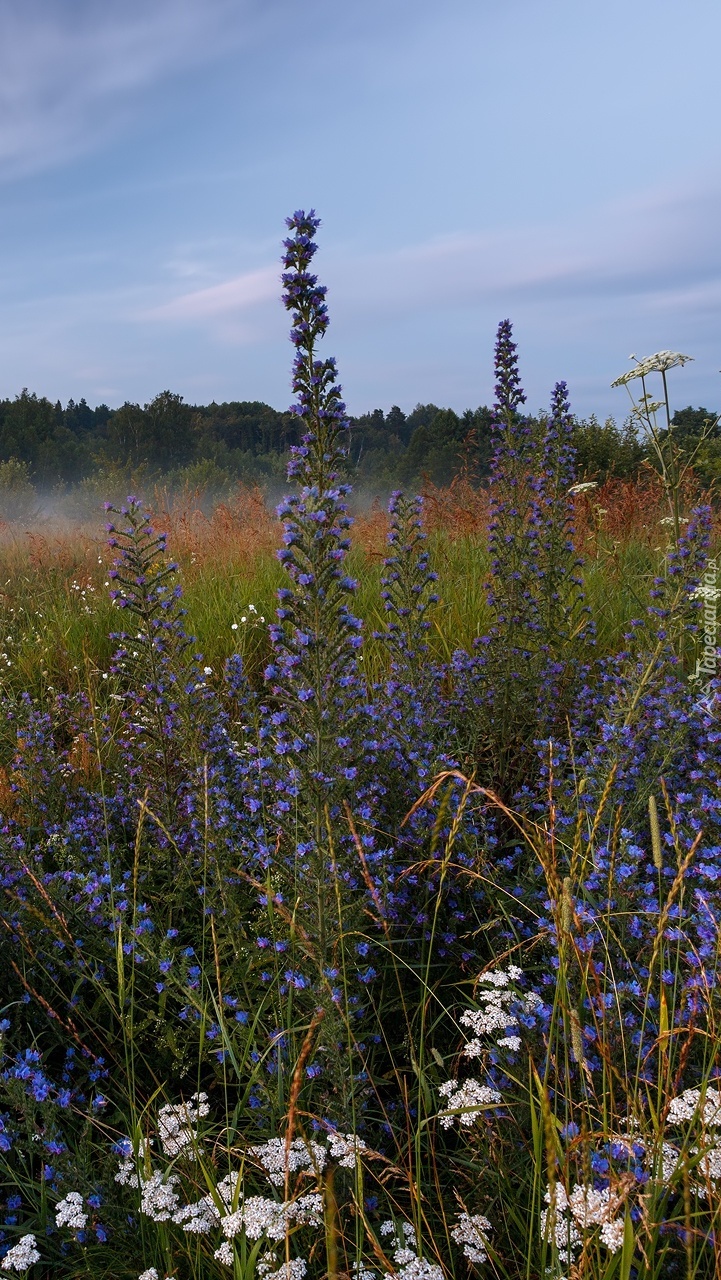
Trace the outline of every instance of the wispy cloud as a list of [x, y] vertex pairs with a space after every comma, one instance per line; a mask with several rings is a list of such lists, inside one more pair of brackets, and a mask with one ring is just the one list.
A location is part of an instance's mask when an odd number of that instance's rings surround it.
[[[490, 383], [480, 389], [474, 344], [481, 333], [489, 342], [497, 321], [505, 314], [518, 321], [531, 395], [544, 397], [549, 367], [558, 367], [573, 385], [577, 409], [624, 412], [609, 384], [623, 367], [627, 349], [676, 345], [698, 357], [684, 381], [684, 394], [715, 403], [715, 371], [721, 363], [713, 349], [713, 336], [721, 322], [721, 247], [716, 230], [721, 219], [721, 189], [688, 187], [683, 194], [659, 188], [634, 193], [590, 210], [581, 208], [557, 220], [528, 220], [527, 225], [442, 235], [375, 252], [322, 240], [316, 268], [329, 288], [333, 350], [362, 404], [398, 400], [407, 386], [409, 395], [468, 403], [491, 395]], [[279, 303], [279, 263], [265, 259], [267, 245], [247, 247], [254, 268], [214, 284], [136, 309], [132, 320], [152, 325], [159, 340], [189, 338], [214, 347], [254, 348], [260, 361], [280, 367], [282, 334], [286, 326]]]
[[[721, 247], [716, 230], [721, 219], [721, 191], [711, 189], [680, 196], [664, 191], [651, 191], [618, 200], [590, 213], [586, 210], [567, 220], [476, 232], [449, 234], [390, 250], [355, 253], [347, 246], [324, 246], [319, 268], [330, 285], [331, 308], [349, 322], [364, 326], [369, 310], [380, 320], [426, 308], [458, 308], [492, 303], [500, 307], [523, 303], [551, 304], [562, 299], [645, 297], [649, 305], [664, 306], [664, 298], [686, 307], [715, 307], [721, 288]], [[258, 314], [280, 295], [279, 266], [268, 264], [209, 287], [183, 293], [144, 312], [142, 319], [211, 327], [233, 315]]]
[[0, 177], [14, 177], [62, 162], [99, 142], [139, 108], [143, 91], [170, 73], [228, 50], [229, 44], [242, 41], [244, 30], [256, 9], [256, 0], [126, 0], [121, 4], [109, 4], [101, 0], [3, 0], [0, 17]]
[[447, 306], [468, 305], [484, 301], [546, 301], [575, 295], [587, 298], [633, 294], [660, 296], [669, 290], [682, 293], [698, 286], [708, 290], [709, 281], [721, 277], [721, 246], [717, 231], [721, 214], [721, 190], [711, 189], [683, 195], [657, 190], [616, 201], [594, 211], [582, 210], [575, 217], [505, 229], [443, 236], [391, 252], [330, 262], [336, 294], [340, 293], [348, 304], [406, 310], [424, 303]]
[[269, 266], [245, 273], [217, 285], [185, 293], [145, 312], [143, 319], [171, 321], [202, 321], [239, 313], [278, 299], [281, 291], [279, 266]]

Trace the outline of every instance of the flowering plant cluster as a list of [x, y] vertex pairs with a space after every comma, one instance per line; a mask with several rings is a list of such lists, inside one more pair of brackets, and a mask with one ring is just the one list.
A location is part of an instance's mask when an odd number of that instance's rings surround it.
[[[434, 563], [419, 497], [393, 493], [373, 634], [384, 661], [367, 671], [351, 553], [348, 427], [334, 360], [317, 355], [329, 322], [325, 290], [312, 270], [319, 219], [301, 210], [289, 219], [283, 262], [284, 303], [291, 316], [298, 437], [288, 473], [294, 489], [281, 505], [283, 586], [270, 624], [251, 605], [241, 621], [268, 636], [263, 680], [252, 680], [239, 653], [213, 672], [188, 632], [178, 571], [141, 500], [108, 509], [117, 653], [99, 691], [7, 705], [5, 733], [14, 740], [0, 816], [0, 966], [5, 997], [0, 1024], [0, 1271], [145, 1280], [354, 1276], [359, 1280], [440, 1280], [468, 1269], [504, 1277], [715, 1276], [721, 1265], [721, 1031], [718, 966], [721, 913], [721, 737], [715, 679], [700, 700], [689, 677], [709, 630], [711, 511], [688, 508], [668, 471], [673, 521], [644, 609], [628, 621], [624, 651], [598, 661], [574, 533], [574, 506], [589, 486], [575, 483], [567, 386], [557, 383], [548, 415], [527, 418], [510, 322], [498, 328], [487, 596], [493, 624], [471, 649], [436, 657], [428, 639], [443, 598], [443, 565]], [[684, 363], [667, 352], [642, 377]]]

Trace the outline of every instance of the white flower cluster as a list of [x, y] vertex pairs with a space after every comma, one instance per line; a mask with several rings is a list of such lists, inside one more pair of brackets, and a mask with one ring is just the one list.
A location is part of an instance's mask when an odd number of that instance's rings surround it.
[[522, 976], [522, 969], [512, 965], [507, 970], [496, 969], [483, 974], [479, 980], [478, 998], [481, 1008], [477, 1010], [466, 1010], [460, 1017], [461, 1024], [473, 1030], [474, 1038], [468, 1041], [464, 1048], [465, 1057], [473, 1058], [481, 1056], [484, 1046], [480, 1037], [491, 1035], [499, 1031], [504, 1034], [495, 1040], [497, 1045], [516, 1051], [521, 1047], [517, 1017], [511, 1010], [511, 1006], [521, 1007], [524, 1011], [531, 1012], [540, 1002], [540, 998], [534, 991], [522, 996], [512, 987]]
[[712, 1130], [707, 1139], [694, 1145], [684, 1146], [664, 1140], [660, 1147], [648, 1147], [639, 1134], [622, 1134], [615, 1140], [624, 1144], [630, 1156], [632, 1144], [638, 1154], [643, 1155], [646, 1172], [664, 1187], [669, 1187], [675, 1182], [678, 1187], [681, 1176], [685, 1173], [689, 1176], [690, 1190], [695, 1197], [707, 1196], [709, 1182], [718, 1183], [721, 1179], [721, 1134], [713, 1131], [721, 1127], [721, 1095], [714, 1089], [706, 1089], [704, 1107], [700, 1107], [702, 1093], [697, 1089], [690, 1089], [672, 1100], [667, 1117], [672, 1125], [687, 1125], [694, 1119]]
[[140, 1175], [141, 1195], [140, 1212], [157, 1222], [167, 1221], [172, 1219], [179, 1206], [179, 1197], [174, 1189], [180, 1180], [176, 1174], [169, 1174], [165, 1178], [162, 1171], [154, 1171], [147, 1180]]
[[[670, 1126], [689, 1125], [693, 1120], [702, 1130], [718, 1130], [721, 1126], [721, 1094], [716, 1088], [707, 1088], [703, 1093], [698, 1087], [685, 1090], [670, 1102], [667, 1118]], [[693, 1159], [694, 1171], [702, 1181], [692, 1180], [691, 1191], [696, 1197], [706, 1196], [709, 1182], [718, 1182], [721, 1178], [721, 1134], [712, 1133], [711, 1140], [688, 1147], [688, 1156]], [[664, 1141], [661, 1152], [661, 1179], [666, 1187], [678, 1173], [681, 1150], [671, 1143]]]
[[448, 1109], [438, 1112], [442, 1128], [450, 1128], [457, 1117], [462, 1126], [470, 1127], [487, 1107], [500, 1104], [501, 1096], [499, 1092], [481, 1083], [475, 1079], [467, 1079], [461, 1083], [449, 1080], [440, 1086], [439, 1092], [449, 1103]]
[[12, 1247], [3, 1258], [0, 1266], [5, 1270], [23, 1272], [39, 1261], [41, 1256], [36, 1246], [36, 1240], [34, 1234], [27, 1234], [20, 1238], [17, 1244]]
[[242, 1230], [249, 1239], [258, 1240], [265, 1234], [270, 1240], [281, 1241], [292, 1224], [316, 1226], [322, 1225], [322, 1196], [315, 1191], [291, 1201], [281, 1203], [261, 1196], [253, 1196], [243, 1199], [238, 1208], [221, 1219], [221, 1227], [227, 1239], [231, 1239]]
[[377, 1272], [370, 1268], [362, 1261], [354, 1261], [351, 1268], [354, 1280], [376, 1280]]
[[250, 1152], [258, 1161], [266, 1172], [271, 1183], [279, 1188], [284, 1185], [286, 1173], [295, 1173], [302, 1170], [308, 1170], [318, 1175], [325, 1167], [329, 1156], [338, 1161], [340, 1167], [354, 1169], [361, 1152], [366, 1150], [366, 1144], [357, 1135], [345, 1134], [332, 1130], [327, 1135], [328, 1148], [316, 1141], [297, 1138], [290, 1143], [287, 1150], [284, 1139], [273, 1138], [261, 1145], [251, 1147]]
[[[652, 372], [665, 372], [673, 367], [682, 366], [694, 358], [681, 353], [663, 350], [641, 360], [637, 360], [636, 366], [616, 379], [610, 386], [615, 387], [627, 384], [635, 379], [646, 376]], [[635, 355], [629, 358], [636, 360]]]
[[236, 1171], [232, 1171], [217, 1183], [216, 1190], [224, 1205], [229, 1209], [233, 1208], [239, 1199], [241, 1190], [240, 1183], [240, 1174]]
[[487, 1261], [488, 1255], [487, 1251], [488, 1237], [491, 1230], [491, 1225], [488, 1219], [480, 1214], [471, 1215], [462, 1211], [458, 1216], [458, 1225], [451, 1229], [451, 1236], [456, 1243], [463, 1246], [463, 1253], [468, 1260], [475, 1263], [482, 1263]]
[[620, 1201], [607, 1189], [598, 1191], [591, 1186], [576, 1185], [569, 1196], [562, 1184], [557, 1183], [555, 1189], [555, 1204], [550, 1187], [545, 1194], [545, 1202], [549, 1207], [541, 1213], [541, 1237], [555, 1243], [560, 1261], [567, 1263], [573, 1261], [573, 1254], [582, 1244], [582, 1233], [600, 1225], [600, 1240], [611, 1253], [617, 1253], [623, 1245], [624, 1231], [624, 1218], [616, 1216]]
[[[280, 1201], [262, 1196], [244, 1196], [239, 1172], [229, 1172], [210, 1193], [191, 1203], [181, 1203], [181, 1177], [171, 1169], [152, 1169], [149, 1160], [151, 1141], [142, 1140], [136, 1155], [131, 1154], [128, 1141], [114, 1180], [121, 1185], [136, 1186], [140, 1193], [140, 1213], [157, 1222], [171, 1221], [189, 1234], [206, 1235], [219, 1228], [224, 1236], [213, 1257], [224, 1266], [234, 1266], [234, 1238], [242, 1231], [249, 1240], [283, 1241], [289, 1230], [299, 1226], [323, 1226], [323, 1198], [317, 1191]], [[279, 1137], [250, 1148], [250, 1155], [256, 1159], [274, 1187], [283, 1187], [287, 1173], [310, 1173], [317, 1179], [331, 1157], [343, 1168], [354, 1168], [366, 1144], [357, 1135], [329, 1132], [326, 1145], [299, 1137], [286, 1146]], [[196, 1122], [208, 1114], [207, 1094], [195, 1094], [188, 1103], [164, 1106], [158, 1114], [158, 1132], [163, 1155], [172, 1159], [181, 1154], [194, 1156], [193, 1148], [197, 1141]], [[301, 1259], [280, 1267], [272, 1252], [267, 1255], [267, 1280], [302, 1280], [306, 1265]], [[82, 1209], [82, 1198], [71, 1192], [62, 1206], [66, 1224], [73, 1225]]]
[[343, 1134], [333, 1131], [328, 1134], [329, 1151], [332, 1158], [337, 1159], [340, 1167], [352, 1169], [356, 1167], [360, 1153], [366, 1149], [366, 1144], [355, 1135]]
[[415, 1256], [401, 1267], [397, 1273], [399, 1280], [443, 1280], [443, 1270], [438, 1264], [431, 1263], [426, 1259]]
[[[176, 1173], [154, 1170], [149, 1175], [136, 1169], [134, 1161], [129, 1158], [122, 1161], [116, 1179], [124, 1185], [136, 1182], [141, 1192], [140, 1212], [158, 1222], [171, 1221], [190, 1234], [206, 1235], [219, 1226], [225, 1238], [213, 1256], [224, 1265], [233, 1266], [232, 1239], [242, 1231], [250, 1240], [258, 1240], [264, 1235], [271, 1241], [281, 1241], [292, 1226], [321, 1226], [323, 1221], [322, 1194], [313, 1192], [282, 1203], [262, 1196], [243, 1197], [239, 1172], [232, 1171], [219, 1181], [213, 1194], [207, 1194], [193, 1203], [181, 1204], [177, 1189], [181, 1180]], [[275, 1181], [282, 1170], [283, 1152], [280, 1142], [255, 1149], [266, 1169], [270, 1163], [271, 1180]], [[309, 1150], [301, 1143], [302, 1150], [295, 1147], [296, 1167], [306, 1167], [310, 1158]], [[326, 1154], [324, 1148], [317, 1148], [324, 1160]], [[277, 1158], [281, 1161], [281, 1171], [277, 1168]]]
[[676, 1171], [678, 1165], [679, 1153], [678, 1149], [668, 1142], [663, 1142], [661, 1152], [661, 1180], [664, 1186], [669, 1185]]
[[298, 1257], [282, 1264], [280, 1268], [272, 1272], [261, 1273], [263, 1276], [263, 1280], [303, 1280], [307, 1269], [306, 1262]]
[[594, 490], [598, 487], [598, 481], [586, 481], [577, 483], [571, 486], [567, 492], [570, 496], [579, 495]]
[[158, 1114], [158, 1131], [163, 1153], [172, 1158], [183, 1152], [195, 1159], [194, 1147], [197, 1143], [197, 1132], [195, 1126], [198, 1120], [210, 1114], [206, 1093], [195, 1093], [188, 1103], [170, 1104], [162, 1107]]
[[611, 1253], [616, 1253], [620, 1251], [623, 1246], [625, 1227], [624, 1220], [620, 1218], [605, 1222], [601, 1225], [600, 1236], [601, 1241]]
[[[659, 519], [659, 524], [664, 527], [675, 527], [676, 523], [683, 525], [690, 523], [687, 517], [678, 517], [678, 521], [672, 516], [667, 516]], [[702, 587], [688, 594], [690, 599], [696, 598], [705, 594], [705, 588]]]
[[[173, 1190], [178, 1181], [177, 1175], [171, 1175], [163, 1182], [162, 1174], [155, 1172], [148, 1180], [140, 1176], [141, 1195], [141, 1211], [159, 1221], [170, 1219], [190, 1234], [207, 1234], [221, 1223], [222, 1216], [212, 1195], [207, 1194], [197, 1201], [184, 1205], [179, 1205], [177, 1193]], [[234, 1171], [227, 1175], [217, 1184], [216, 1192], [227, 1210], [231, 1210], [237, 1198], [236, 1192], [240, 1175]]]
[[689, 1121], [697, 1117], [705, 1127], [721, 1127], [721, 1093], [713, 1088], [709, 1088], [705, 1091], [703, 1107], [700, 1106], [702, 1094], [700, 1089], [692, 1088], [686, 1090], [671, 1101], [668, 1112], [668, 1123], [673, 1125]]
[[385, 1235], [394, 1234], [392, 1256], [399, 1269], [392, 1273], [394, 1280], [443, 1280], [443, 1272], [440, 1266], [418, 1256], [416, 1234], [412, 1224], [406, 1222], [402, 1224], [401, 1231], [397, 1232], [393, 1222], [387, 1221], [380, 1226], [380, 1234]]
[[198, 1201], [182, 1206], [173, 1213], [172, 1220], [176, 1225], [181, 1225], [188, 1234], [207, 1234], [215, 1227], [219, 1225], [221, 1216], [211, 1196], [207, 1195]]
[[280, 1187], [284, 1185], [286, 1172], [296, 1172], [302, 1169], [311, 1169], [317, 1173], [322, 1172], [325, 1166], [327, 1153], [324, 1147], [312, 1140], [307, 1142], [301, 1138], [295, 1139], [289, 1144], [286, 1164], [286, 1149], [285, 1140], [278, 1138], [272, 1138], [262, 1145], [252, 1146], [249, 1151], [259, 1162], [268, 1175], [269, 1181], [274, 1185]]
[[136, 1167], [134, 1160], [130, 1157], [125, 1157], [120, 1163], [114, 1178], [115, 1182], [121, 1185], [129, 1185], [137, 1183]]
[[55, 1220], [57, 1227], [67, 1226], [74, 1230], [81, 1230], [85, 1228], [89, 1216], [83, 1210], [83, 1196], [77, 1192], [69, 1192], [63, 1200], [57, 1202]]
[[[696, 1168], [698, 1172], [703, 1178], [705, 1182], [716, 1181], [721, 1178], [721, 1146], [711, 1146], [704, 1149], [696, 1147], [692, 1148], [691, 1154], [695, 1157], [700, 1156]], [[699, 1187], [695, 1194], [703, 1194], [703, 1188]]]

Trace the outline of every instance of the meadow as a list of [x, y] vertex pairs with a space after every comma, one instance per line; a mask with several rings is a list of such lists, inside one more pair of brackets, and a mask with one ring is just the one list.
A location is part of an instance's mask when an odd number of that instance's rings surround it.
[[721, 1268], [721, 1089], [719, 967], [721, 812], [717, 629], [719, 516], [695, 483], [650, 387], [688, 357], [661, 351], [624, 377], [639, 383], [638, 414], [658, 453], [644, 480], [595, 483], [575, 474], [567, 386], [556, 383], [547, 415], [527, 418], [510, 322], [498, 326], [491, 484], [477, 489], [462, 475], [448, 488], [392, 497], [387, 508], [351, 493], [347, 423], [334, 361], [317, 354], [328, 325], [324, 290], [311, 270], [318, 219], [300, 212], [289, 218], [283, 277], [295, 354], [293, 377], [302, 437], [289, 463], [289, 495], [276, 512], [250, 487], [208, 510], [199, 494], [154, 492], [107, 509], [104, 532], [93, 520], [0, 530], [2, 736], [0, 740], [0, 1054], [0, 1269], [10, 1274], [116, 1280], [336, 1280], [437, 1280], [473, 1275], [518, 1280], [711, 1279]]
[[[6, 696], [95, 690], [110, 668], [115, 645], [110, 636], [117, 624], [107, 574], [115, 558], [107, 546], [102, 506], [81, 520], [48, 519], [0, 524], [0, 686]], [[174, 560], [178, 563], [192, 634], [219, 679], [229, 656], [241, 652], [249, 677], [259, 687], [270, 650], [269, 634], [259, 620], [274, 618], [277, 591], [285, 579], [276, 554], [283, 530], [272, 503], [260, 488], [240, 485], [227, 501], [214, 504], [202, 489], [173, 494], [152, 485], [147, 504], [159, 529], [166, 531]], [[664, 556], [666, 506], [659, 478], [652, 474], [640, 482], [611, 479], [576, 497], [574, 545], [584, 562], [585, 593], [594, 617], [597, 652], [607, 654], [619, 651], [628, 622], [649, 602], [649, 593]], [[424, 519], [430, 563], [440, 578], [440, 598], [434, 610], [427, 644], [435, 659], [448, 661], [456, 647], [468, 650], [493, 624], [486, 588], [491, 568], [488, 553], [489, 492], [460, 478], [447, 488], [425, 487]], [[363, 502], [351, 502], [354, 523], [350, 531], [349, 570], [358, 581], [355, 608], [364, 621], [364, 659], [376, 680], [387, 668], [387, 655], [373, 635], [385, 622], [380, 584], [390, 524], [385, 501], [360, 494]], [[720, 530], [714, 525], [711, 541], [718, 547]]]

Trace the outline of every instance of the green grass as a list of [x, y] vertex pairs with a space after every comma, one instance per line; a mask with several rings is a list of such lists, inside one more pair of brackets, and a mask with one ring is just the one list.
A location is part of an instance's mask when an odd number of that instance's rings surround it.
[[[43, 701], [48, 694], [83, 689], [95, 692], [108, 686], [107, 676], [116, 644], [109, 636], [129, 623], [111, 603], [107, 582], [111, 558], [99, 528], [97, 533], [15, 536], [0, 544], [0, 692], [11, 699], [26, 691]], [[267, 624], [274, 616], [276, 591], [283, 581], [283, 571], [269, 546], [267, 530], [255, 553], [236, 551], [230, 541], [195, 552], [183, 550], [179, 557], [189, 633], [197, 638], [197, 647], [218, 680], [225, 662], [233, 652], [242, 652], [250, 678], [260, 683], [269, 648]], [[484, 536], [452, 537], [440, 530], [428, 537], [432, 566], [438, 575], [439, 604], [432, 610], [429, 642], [434, 658], [447, 659], [456, 648], [470, 649], [475, 639], [487, 633], [491, 620], [484, 587], [490, 570]], [[661, 552], [631, 538], [585, 562], [585, 591], [597, 632], [597, 653], [601, 655], [620, 650], [629, 621], [644, 611], [653, 577], [661, 565]], [[371, 636], [385, 624], [379, 593], [383, 553], [355, 546], [349, 558], [348, 570], [359, 582], [356, 609], [365, 622], [364, 662], [371, 682], [383, 674], [381, 648]]]

